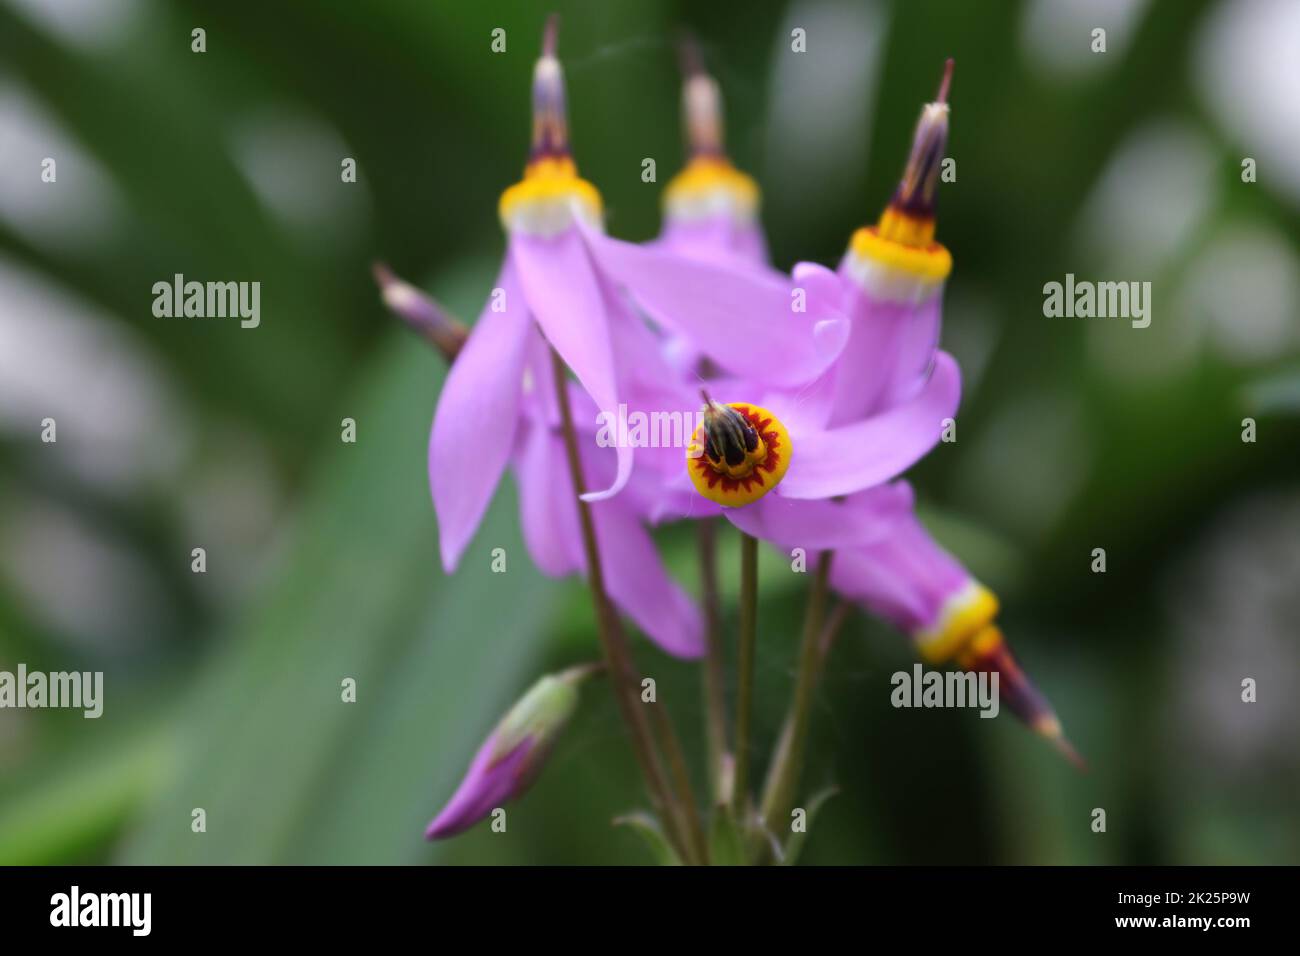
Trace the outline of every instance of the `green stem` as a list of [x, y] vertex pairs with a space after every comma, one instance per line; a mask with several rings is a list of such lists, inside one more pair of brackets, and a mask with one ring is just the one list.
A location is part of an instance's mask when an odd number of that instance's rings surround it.
[[684, 810], [673, 797], [649, 721], [640, 702], [640, 679], [635, 669], [620, 619], [606, 591], [590, 504], [581, 498], [586, 489], [567, 386], [567, 367], [552, 348], [552, 359], [557, 400], [562, 420], [564, 441], [574, 492], [577, 496], [581, 530], [588, 568], [588, 580], [594, 604], [606, 663], [621, 715], [631, 734], [634, 752], [645, 779], [650, 798], [658, 815], [665, 821], [666, 831], [682, 859], [688, 862], [703, 862], [695, 851], [700, 841], [693, 838]]
[[733, 790], [733, 807], [739, 819], [747, 819], [748, 787], [751, 743], [750, 739], [755, 660], [757, 612], [757, 540], [742, 531], [741, 538], [740, 630], [738, 646], [738, 691], [737, 695], [735, 771]]
[[659, 727], [661, 739], [668, 756], [668, 761], [677, 793], [678, 801], [683, 813], [686, 834], [692, 842], [692, 848], [698, 862], [707, 862], [709, 854], [702, 826], [691, 787], [684, 754], [678, 741], [671, 722], [663, 706], [656, 702], [652, 709]]
[[724, 761], [727, 750], [727, 736], [725, 690], [725, 664], [723, 651], [716, 564], [716, 519], [708, 518], [696, 522], [702, 596], [705, 613], [706, 635], [706, 653], [703, 665], [706, 727], [709, 757], [709, 776], [715, 803], [722, 801], [724, 789]]
[[833, 636], [828, 640], [823, 630], [828, 583], [832, 552], [827, 551], [820, 554], [805, 619], [797, 678], [793, 698], [765, 784], [761, 808], [761, 821], [769, 829], [780, 824], [791, 811], [800, 776], [811, 715], [811, 706], [824, 661], [823, 646], [828, 649]]

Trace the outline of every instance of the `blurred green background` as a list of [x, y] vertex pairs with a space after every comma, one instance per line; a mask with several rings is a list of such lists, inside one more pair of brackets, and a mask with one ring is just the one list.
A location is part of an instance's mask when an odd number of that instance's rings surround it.
[[[507, 480], [459, 573], [442, 574], [425, 472], [427, 430], [443, 373], [441, 361], [381, 308], [368, 268], [379, 257], [471, 319], [486, 296], [503, 244], [494, 205], [526, 157], [529, 76], [547, 6], [529, 2], [0, 0], [0, 669], [105, 671], [105, 714], [0, 710], [0, 863], [648, 863], [637, 836], [606, 822], [644, 802], [611, 698], [595, 684], [545, 774], [498, 835], [484, 827], [439, 846], [420, 838], [495, 720], [540, 671], [596, 656], [592, 613], [579, 581], [547, 582], [528, 565]], [[889, 675], [913, 661], [904, 638], [860, 616], [841, 639], [817, 703], [808, 791], [833, 781], [842, 790], [816, 820], [805, 863], [1293, 863], [1300, 860], [1300, 265], [1300, 5], [1284, 0], [796, 3], [558, 2], [576, 159], [604, 194], [614, 235], [645, 240], [658, 229], [658, 190], [681, 161], [675, 40], [681, 26], [696, 31], [726, 96], [730, 151], [762, 184], [775, 262], [837, 261], [853, 228], [875, 219], [901, 168], [919, 106], [934, 94], [944, 56], [956, 57], [951, 143], [958, 181], [942, 186], [939, 237], [954, 253], [943, 340], [967, 373], [958, 443], [941, 446], [914, 474], [931, 528], [1004, 599], [1003, 629], [1093, 768], [1080, 776], [1010, 718], [891, 709]], [[763, 554], [757, 731], [764, 749], [778, 728], [791, 680], [803, 594], [777, 554]], [[154, 318], [151, 286], [173, 276], [262, 282], [262, 324]], [[1065, 276], [1153, 282], [1153, 322], [1043, 318], [1042, 286]], [[675, 715], [703, 783], [699, 673], [637, 640], [638, 659]], [[693, 538], [686, 527], [661, 534], [673, 572], [694, 587]], [[733, 625], [737, 542], [725, 535], [723, 575]], [[509, 573], [489, 574], [491, 548], [507, 548]], [[57, 184], [40, 182], [41, 158], [57, 158]], [[191, 548], [207, 549], [207, 574], [190, 573]], [[1258, 680], [1258, 703], [1240, 702], [1241, 678]], [[642, 158], [656, 158], [660, 183], [641, 182]], [[339, 441], [343, 417], [357, 420], [356, 445]], [[358, 182], [340, 182], [342, 158], [357, 159]], [[39, 441], [44, 417], [57, 419], [57, 444]], [[342, 678], [357, 679], [357, 703], [340, 702]], [[1107, 52], [1090, 52], [1092, 28], [1107, 29]], [[192, 28], [206, 29], [207, 53], [190, 52]], [[1095, 547], [1107, 549], [1107, 573], [1089, 572]], [[507, 30], [507, 53], [490, 52], [493, 28]], [[793, 28], [807, 30], [807, 53], [790, 52]], [[1257, 161], [1258, 182], [1242, 183], [1242, 158]], [[1091, 832], [1094, 807], [1107, 810], [1107, 833]], [[191, 809], [202, 807], [208, 832], [191, 833]], [[1243, 418], [1257, 420], [1258, 441], [1242, 443]]]

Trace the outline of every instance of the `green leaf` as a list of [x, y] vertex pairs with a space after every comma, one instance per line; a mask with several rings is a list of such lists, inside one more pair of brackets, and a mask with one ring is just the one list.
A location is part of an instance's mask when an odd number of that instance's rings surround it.
[[828, 800], [839, 792], [838, 787], [830, 786], [819, 791], [812, 796], [805, 808], [804, 830], [793, 832], [789, 839], [786, 843], [782, 855], [782, 865], [790, 866], [795, 864], [811, 831], [815, 817], [820, 809]]
[[657, 819], [647, 811], [635, 811], [616, 818], [612, 821], [613, 825], [630, 827], [641, 836], [658, 864], [668, 866], [680, 866], [681, 861], [667, 839]]
[[[187, 697], [180, 738], [181, 767], [131, 838], [125, 859], [133, 863], [392, 863], [437, 860], [447, 844], [426, 845], [423, 826], [453, 791], [478, 746], [539, 666], [541, 630], [549, 620], [549, 589], [530, 563], [519, 536], [510, 481], [505, 482], [455, 576], [444, 575], [439, 558], [425, 463], [429, 420], [443, 373], [441, 361], [414, 336], [396, 333], [360, 394], [321, 414], [357, 419], [357, 442], [345, 445], [333, 436], [277, 580], [237, 629], [195, 693]], [[206, 810], [207, 832], [195, 834], [190, 825], [193, 808]], [[506, 574], [490, 571], [494, 548], [506, 549]], [[355, 702], [343, 701], [343, 680], [356, 681]]]
[[71, 752], [72, 759], [63, 760], [0, 806], [0, 865], [45, 865], [82, 862], [119, 830], [125, 820], [135, 812], [161, 777], [172, 752], [167, 728], [147, 727], [105, 745], [81, 748]]
[[715, 808], [711, 822], [709, 846], [711, 864], [718, 866], [741, 866], [747, 863], [744, 840], [736, 821], [729, 807], [725, 805], [720, 805]]

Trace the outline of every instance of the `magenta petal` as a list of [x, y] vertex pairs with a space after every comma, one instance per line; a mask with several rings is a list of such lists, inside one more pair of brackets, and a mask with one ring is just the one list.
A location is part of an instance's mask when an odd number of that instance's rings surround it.
[[528, 332], [527, 374], [525, 378], [525, 409], [528, 416], [537, 418], [554, 427], [558, 427], [562, 420], [555, 388], [555, 370], [549, 345], [534, 322]]
[[[693, 658], [703, 654], [702, 616], [691, 600], [666, 573], [652, 539], [643, 525], [637, 508], [644, 510], [646, 494], [635, 481], [615, 499], [593, 503], [591, 508], [607, 591], [616, 607], [631, 618], [656, 644], [675, 656]], [[532, 419], [516, 459], [523, 531], [530, 554], [545, 574], [557, 575], [586, 570], [577, 499], [572, 493], [572, 483], [561, 433]], [[589, 435], [578, 436], [584, 477], [589, 482], [609, 481], [616, 468], [616, 459], [608, 450], [596, 446]], [[594, 419], [595, 409], [589, 397], [575, 384], [570, 382], [570, 399], [575, 415]], [[659, 482], [649, 476], [644, 482], [657, 489]], [[680, 449], [670, 449], [680, 462]], [[685, 468], [677, 469], [685, 480]]]
[[[510, 258], [518, 274], [530, 308], [547, 338], [601, 410], [616, 416], [618, 405], [617, 375], [608, 324], [607, 306], [581, 235], [572, 229], [552, 238], [540, 238], [519, 234], [510, 235]], [[632, 468], [632, 448], [620, 446], [617, 450], [618, 464], [613, 484], [604, 490], [583, 495], [586, 500], [597, 501], [613, 496], [626, 484]]]
[[739, 223], [730, 213], [699, 219], [686, 219], [670, 217], [666, 219], [656, 244], [671, 252], [703, 260], [726, 262], [736, 259], [743, 263], [765, 266], [767, 255], [765, 240], [759, 227], [753, 223]]
[[456, 792], [426, 829], [426, 839], [439, 839], [459, 834], [490, 814], [492, 810], [518, 795], [531, 782], [525, 768], [532, 748], [532, 741], [526, 739], [505, 755], [493, 760], [497, 740], [493, 733], [481, 746]]
[[834, 550], [868, 545], [881, 539], [896, 526], [900, 516], [910, 512], [911, 495], [906, 486], [880, 485], [839, 500], [822, 499], [799, 500], [770, 495], [746, 507], [726, 509], [725, 514], [732, 524], [751, 536], [785, 548], [799, 547], [807, 551]]
[[451, 573], [482, 518], [512, 450], [519, 414], [522, 378], [530, 320], [528, 311], [509, 263], [498, 278], [498, 287], [506, 291], [505, 309], [496, 313], [491, 304], [484, 310], [448, 374], [437, 405], [431, 433], [428, 460], [431, 489], [438, 520], [442, 560], [447, 571]]
[[611, 599], [662, 649], [677, 657], [693, 659], [704, 654], [703, 622], [700, 611], [685, 593], [667, 574], [651, 537], [622, 499], [593, 505], [593, 512], [605, 580]]
[[530, 422], [515, 463], [523, 538], [533, 561], [544, 574], [557, 577], [582, 570], [585, 565], [581, 544], [576, 501], [561, 436], [540, 420]]
[[919, 305], [876, 301], [855, 285], [849, 286], [851, 297], [847, 310], [851, 316], [851, 330], [836, 368], [834, 407], [830, 425], [848, 424], [889, 408], [911, 397], [923, 383], [937, 350], [942, 306], [942, 296], [935, 295]]
[[792, 270], [791, 275], [795, 285], [806, 290], [807, 297], [817, 308], [839, 310], [845, 297], [845, 284], [838, 273], [818, 263], [812, 262], [798, 262]]
[[900, 337], [897, 356], [885, 393], [885, 400], [889, 405], [909, 399], [922, 384], [926, 373], [934, 360], [939, 345], [942, 311], [942, 295], [936, 294], [916, 307]]
[[815, 311], [810, 301], [807, 312], [794, 311], [793, 283], [778, 274], [735, 263], [698, 261], [660, 248], [640, 246], [616, 240], [592, 231], [583, 232], [602, 270], [628, 289], [639, 305], [666, 329], [689, 336], [699, 349], [728, 371], [775, 385], [796, 386], [813, 378], [833, 362], [847, 334], [847, 320], [838, 314]]
[[888, 620], [908, 634], [936, 626], [947, 603], [971, 584], [972, 578], [956, 559], [936, 543], [909, 507], [897, 517], [890, 535], [872, 544], [838, 551], [831, 568], [830, 578], [832, 587], [845, 597], [863, 603], [871, 612]]
[[946, 419], [954, 417], [960, 400], [960, 373], [954, 358], [940, 351], [932, 375], [917, 395], [907, 402], [859, 423], [832, 429], [792, 435], [791, 465], [777, 492], [788, 498], [825, 498], [848, 494], [894, 478], [924, 456], [940, 439]]

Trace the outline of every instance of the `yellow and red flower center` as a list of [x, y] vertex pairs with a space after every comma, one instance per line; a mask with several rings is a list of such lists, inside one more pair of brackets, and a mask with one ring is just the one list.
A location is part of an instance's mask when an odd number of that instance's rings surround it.
[[791, 444], [787, 430], [771, 412], [761, 407], [746, 403], [720, 404], [707, 399], [703, 421], [693, 434], [687, 452], [687, 470], [693, 484], [703, 496], [724, 506], [737, 507], [752, 503], [771, 491], [783, 478], [790, 464]]

